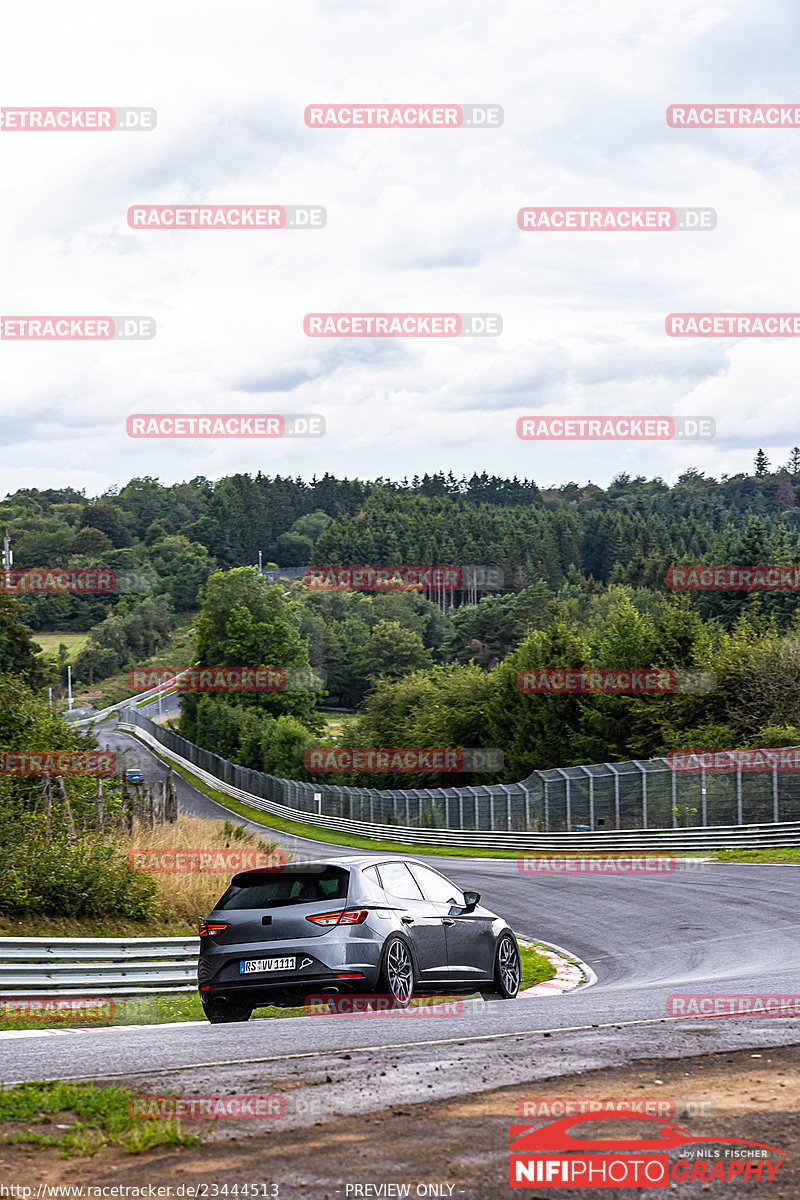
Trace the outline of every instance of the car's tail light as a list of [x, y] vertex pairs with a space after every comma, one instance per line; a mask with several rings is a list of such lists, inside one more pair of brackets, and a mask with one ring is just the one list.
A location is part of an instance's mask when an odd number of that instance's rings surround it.
[[367, 919], [368, 909], [352, 909], [338, 912], [310, 915], [305, 918], [310, 922], [324, 926], [335, 926], [339, 924], [354, 925], [363, 923]]
[[216, 922], [203, 920], [199, 923], [199, 935], [201, 938], [210, 936], [214, 936], [230, 928], [229, 923]]

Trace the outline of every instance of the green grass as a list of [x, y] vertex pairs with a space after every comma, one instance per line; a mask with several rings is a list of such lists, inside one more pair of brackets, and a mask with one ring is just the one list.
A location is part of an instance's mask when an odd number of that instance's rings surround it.
[[59, 646], [64, 643], [67, 647], [67, 661], [74, 662], [77, 655], [83, 648], [89, 640], [89, 632], [34, 632], [33, 641], [41, 647], [42, 656], [57, 658]]
[[319, 709], [317, 715], [322, 716], [326, 727], [324, 737], [338, 740], [346, 727], [353, 724], [358, 718], [357, 714], [335, 713], [327, 713]]
[[522, 981], [521, 988], [527, 988], [553, 978], [556, 973], [556, 969], [550, 961], [535, 950], [533, 946], [520, 942], [520, 947]]
[[[131, 1154], [137, 1154], [157, 1146], [196, 1146], [200, 1140], [198, 1135], [183, 1133], [179, 1119], [140, 1120], [130, 1115], [129, 1104], [138, 1094], [121, 1087], [101, 1087], [94, 1083], [77, 1083], [32, 1081], [0, 1089], [0, 1142], [7, 1144], [21, 1143], [57, 1147], [62, 1157], [92, 1156], [110, 1143], [119, 1146]], [[52, 1117], [57, 1115], [68, 1128], [61, 1133], [41, 1133], [30, 1127], [38, 1125], [53, 1129]], [[7, 1129], [8, 1123], [25, 1124], [28, 1128]]]
[[738, 849], [719, 851], [714, 852], [717, 859], [724, 862], [784, 863], [800, 863], [800, 847], [768, 848], [750, 850]]

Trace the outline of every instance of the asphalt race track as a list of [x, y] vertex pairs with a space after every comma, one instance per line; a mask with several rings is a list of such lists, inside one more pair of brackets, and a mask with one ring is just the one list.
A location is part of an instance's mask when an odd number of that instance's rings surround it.
[[[503, 914], [520, 935], [541, 938], [567, 949], [590, 967], [597, 981], [568, 994], [474, 1004], [468, 1014], [422, 1020], [309, 1017], [288, 1021], [261, 1021], [213, 1027], [205, 1023], [8, 1035], [0, 1041], [1, 1073], [6, 1084], [29, 1079], [157, 1075], [172, 1085], [220, 1089], [241, 1082], [244, 1072], [307, 1080], [336, 1064], [340, 1074], [338, 1098], [345, 1105], [380, 1105], [381, 1083], [366, 1088], [364, 1057], [377, 1068], [390, 1056], [394, 1066], [392, 1100], [424, 1095], [426, 1099], [510, 1082], [524, 1070], [524, 1078], [625, 1063], [643, 1055], [679, 1056], [800, 1041], [796, 1021], [789, 1018], [667, 1018], [667, 997], [676, 994], [792, 994], [800, 991], [800, 871], [793, 865], [707, 864], [669, 874], [626, 876], [521, 874], [515, 861], [430, 858], [463, 887], [478, 889], [486, 906]], [[147, 771], [147, 778], [160, 778], [166, 768], [139, 743], [105, 725], [99, 739]], [[180, 811], [207, 818], [231, 815], [178, 778]], [[336, 855], [341, 848], [276, 835], [290, 849]], [[459, 1071], [440, 1070], [443, 1063], [458, 1060]]]

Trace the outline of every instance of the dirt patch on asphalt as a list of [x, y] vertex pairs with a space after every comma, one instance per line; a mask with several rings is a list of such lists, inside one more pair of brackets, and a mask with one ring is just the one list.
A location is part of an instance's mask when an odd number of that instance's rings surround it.
[[[679, 1125], [693, 1135], [743, 1138], [780, 1148], [786, 1154], [773, 1181], [704, 1182], [702, 1177], [672, 1186], [668, 1195], [723, 1197], [758, 1195], [790, 1200], [800, 1196], [800, 1045], [663, 1060], [641, 1060], [630, 1068], [591, 1071], [444, 1100], [398, 1106], [379, 1113], [319, 1121], [301, 1130], [275, 1129], [216, 1142], [212, 1122], [185, 1122], [208, 1140], [197, 1149], [171, 1149], [130, 1156], [110, 1146], [91, 1159], [60, 1160], [56, 1149], [17, 1145], [0, 1147], [0, 1185], [29, 1185], [35, 1199], [39, 1183], [113, 1188], [171, 1187], [164, 1197], [268, 1196], [342, 1200], [372, 1196], [441, 1196], [472, 1200], [520, 1194], [537, 1198], [553, 1194], [534, 1186], [512, 1192], [508, 1185], [508, 1128], [511, 1123], [540, 1124], [614, 1100]], [[611, 1136], [636, 1136], [642, 1128], [619, 1124], [608, 1131]], [[614, 1191], [570, 1189], [570, 1197], [614, 1195]], [[641, 1198], [664, 1196], [662, 1189], [625, 1190]], [[83, 1196], [135, 1196], [136, 1191], [83, 1192]]]

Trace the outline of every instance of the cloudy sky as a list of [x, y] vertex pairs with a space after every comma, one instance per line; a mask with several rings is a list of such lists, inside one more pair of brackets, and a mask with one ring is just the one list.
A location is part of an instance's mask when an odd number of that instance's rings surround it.
[[[2, 106], [153, 106], [159, 125], [150, 133], [0, 133], [0, 315], [147, 314], [158, 324], [153, 341], [78, 344], [0, 341], [0, 495], [20, 487], [75, 486], [91, 495], [145, 473], [168, 481], [242, 471], [395, 478], [438, 469], [528, 476], [545, 485], [573, 480], [605, 483], [621, 470], [673, 479], [690, 465], [715, 475], [748, 469], [758, 445], [779, 465], [800, 440], [797, 339], [671, 339], [663, 322], [669, 311], [799, 311], [800, 130], [680, 130], [667, 127], [664, 110], [675, 102], [800, 102], [798, 12], [790, 0], [754, 6], [744, 0], [596, 0], [554, 5], [466, 0], [296, 0], [288, 5], [141, 0], [134, 6], [17, 2], [4, 7], [0, 67]], [[718, 434], [712, 443], [522, 443], [515, 434], [517, 416], [539, 414], [712, 415]], [[692, 233], [522, 233], [515, 219], [521, 205], [711, 205], [719, 215], [716, 231]], [[319, 440], [132, 440], [125, 432], [126, 416], [138, 412], [322, 413], [329, 432]], [[501, 312], [505, 331], [493, 339], [311, 339], [302, 332], [306, 312]], [[505, 111], [503, 127], [483, 130], [308, 129], [303, 114], [308, 103], [385, 102], [499, 103]], [[125, 219], [130, 204], [322, 204], [328, 226], [316, 231], [132, 230]]]

